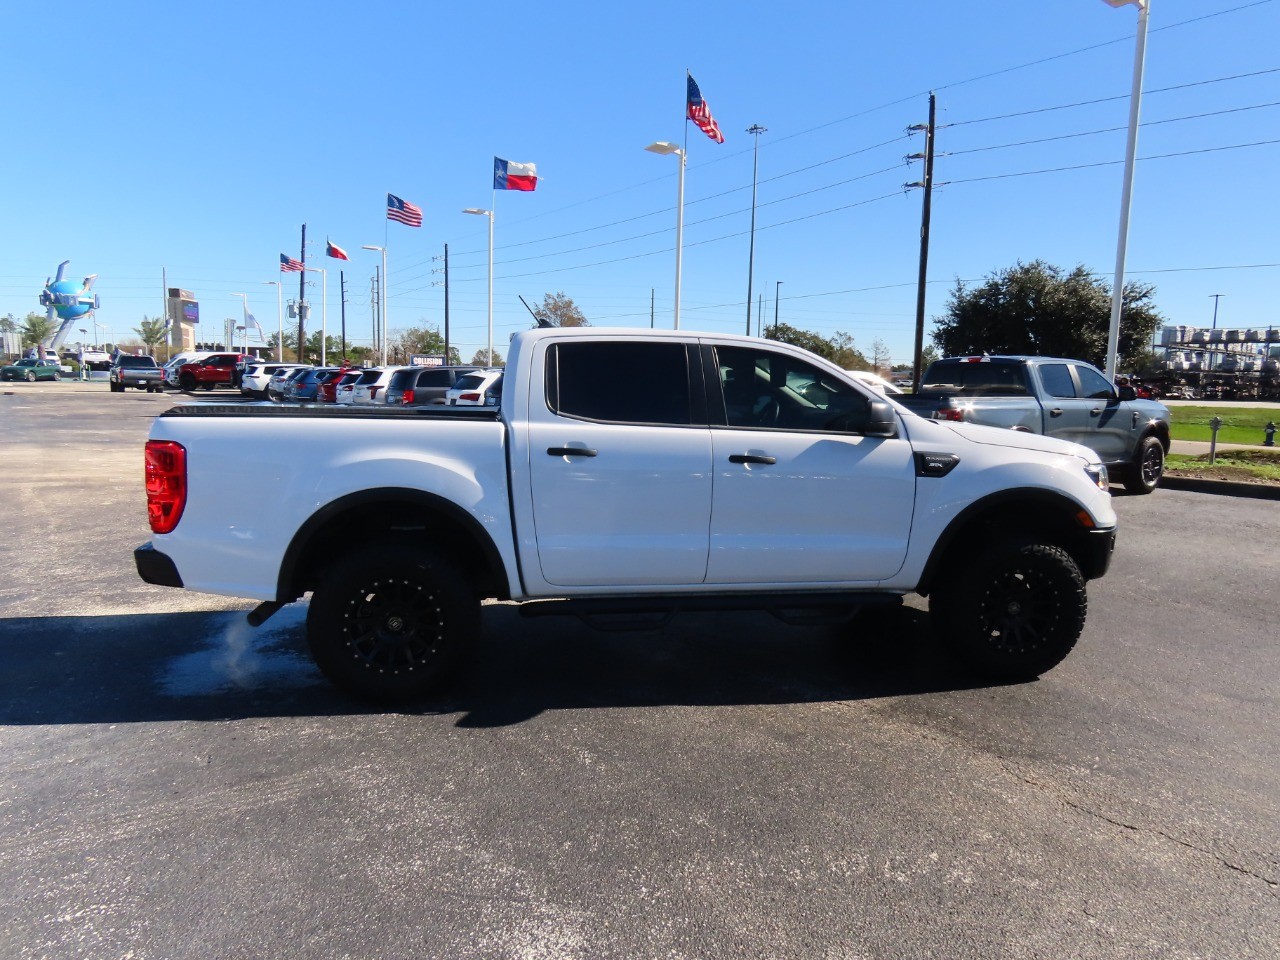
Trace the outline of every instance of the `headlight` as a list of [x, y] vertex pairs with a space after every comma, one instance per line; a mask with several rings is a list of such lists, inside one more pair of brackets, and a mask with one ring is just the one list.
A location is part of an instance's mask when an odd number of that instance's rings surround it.
[[1094, 483], [1101, 491], [1109, 491], [1109, 481], [1107, 468], [1101, 464], [1093, 464], [1085, 466], [1084, 470], [1090, 481]]

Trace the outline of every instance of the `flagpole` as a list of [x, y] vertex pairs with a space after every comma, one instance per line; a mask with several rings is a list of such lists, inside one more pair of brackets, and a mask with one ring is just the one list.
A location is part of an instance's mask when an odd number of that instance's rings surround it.
[[491, 192], [491, 203], [489, 221], [488, 254], [488, 351], [486, 359], [486, 366], [493, 366], [493, 275], [494, 253], [494, 223], [496, 216], [496, 188]]

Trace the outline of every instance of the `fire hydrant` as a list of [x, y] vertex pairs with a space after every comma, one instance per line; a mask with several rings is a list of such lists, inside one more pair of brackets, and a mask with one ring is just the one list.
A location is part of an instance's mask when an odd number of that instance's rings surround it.
[[1275, 441], [1276, 425], [1273, 421], [1267, 423], [1264, 429], [1264, 441], [1263, 446], [1271, 447], [1275, 447]]

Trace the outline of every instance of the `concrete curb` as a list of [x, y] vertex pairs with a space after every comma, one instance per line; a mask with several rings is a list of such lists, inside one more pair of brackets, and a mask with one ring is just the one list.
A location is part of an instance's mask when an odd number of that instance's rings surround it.
[[1175, 476], [1166, 474], [1161, 478], [1159, 486], [1162, 488], [1268, 500], [1280, 500], [1280, 485], [1255, 484], [1251, 483]]

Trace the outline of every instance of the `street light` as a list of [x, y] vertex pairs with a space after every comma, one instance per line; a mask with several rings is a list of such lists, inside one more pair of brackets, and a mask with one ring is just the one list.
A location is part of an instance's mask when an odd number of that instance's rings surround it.
[[775, 337], [778, 332], [778, 316], [779, 294], [781, 284], [785, 281], [776, 281], [775, 292]]
[[381, 325], [379, 336], [380, 343], [375, 344], [375, 349], [381, 354], [381, 363], [384, 367], [387, 362], [386, 346], [387, 340], [386, 336], [387, 326], [387, 289], [388, 285], [387, 266], [387, 255], [385, 247], [373, 245], [362, 245], [362, 249], [380, 252], [382, 260], [381, 287], [380, 291], [381, 305], [380, 311]]
[[262, 281], [262, 285], [274, 285], [277, 287], [278, 301], [278, 354], [277, 358], [278, 362], [283, 362], [283, 319], [282, 286], [281, 281]]
[[1139, 11], [1131, 93], [1131, 99], [1117, 248], [1116, 265], [1105, 372], [1109, 378], [1114, 378], [1116, 370], [1120, 321], [1122, 309], [1124, 273], [1137, 137], [1150, 0], [1102, 0], [1110, 6], [1116, 8], [1132, 4], [1138, 7]]
[[679, 159], [678, 193], [677, 214], [674, 319], [673, 329], [679, 329], [679, 321], [681, 294], [682, 238], [685, 170], [687, 158], [685, 151], [674, 143], [663, 141], [659, 141], [646, 146], [645, 150], [661, 155], [676, 155]]
[[489, 366], [493, 366], [493, 293], [494, 211], [477, 208], [465, 208], [462, 212], [467, 214], [487, 217], [489, 222], [488, 227], [488, 352], [486, 362]]
[[[247, 336], [248, 330], [247, 317], [248, 313], [247, 302], [247, 294], [241, 293], [231, 293], [230, 295], [242, 298], [242, 314], [243, 326], [237, 324], [236, 329], [243, 329], [245, 332], [242, 340], [243, 348], [242, 352], [247, 354]], [[234, 343], [228, 346], [234, 347]]]

